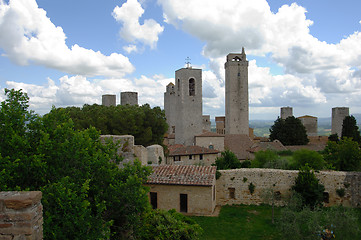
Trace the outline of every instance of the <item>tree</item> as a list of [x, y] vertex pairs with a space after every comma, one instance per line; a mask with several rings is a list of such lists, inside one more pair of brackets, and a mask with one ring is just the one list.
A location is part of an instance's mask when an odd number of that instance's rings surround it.
[[221, 157], [217, 157], [214, 165], [215, 167], [216, 165], [218, 170], [232, 169], [241, 168], [241, 164], [237, 157], [234, 153], [229, 150], [225, 150], [224, 152], [221, 152]]
[[350, 116], [346, 116], [343, 121], [342, 129], [342, 133], [341, 138], [346, 138], [344, 137], [352, 138], [352, 140], [358, 142], [360, 145], [361, 143], [361, 138], [358, 126], [357, 125], [356, 119], [352, 115]]
[[303, 145], [307, 144], [309, 140], [308, 141], [306, 130], [301, 121], [298, 119], [292, 116], [290, 116], [284, 120], [280, 118], [277, 119], [271, 127], [270, 130], [270, 140], [272, 141], [277, 139], [277, 140], [281, 141], [283, 145]]
[[293, 156], [294, 162], [295, 160], [296, 166], [294, 166], [298, 169], [308, 164], [308, 166], [315, 170], [320, 170], [324, 168], [325, 166], [325, 162], [322, 155], [315, 151], [313, 151], [305, 149], [301, 149], [294, 152]]
[[313, 209], [318, 206], [322, 205], [323, 197], [323, 193], [325, 189], [323, 185], [319, 183], [319, 181], [315, 175], [313, 170], [306, 164], [305, 166], [300, 168], [298, 175], [295, 180], [295, 184], [292, 186], [292, 190], [293, 190], [301, 196], [303, 206], [307, 206]]
[[361, 170], [361, 150], [357, 142], [353, 141], [349, 138], [346, 137], [337, 142], [329, 141], [324, 151], [323, 155], [326, 162], [331, 165], [337, 170], [344, 171], [357, 171]]

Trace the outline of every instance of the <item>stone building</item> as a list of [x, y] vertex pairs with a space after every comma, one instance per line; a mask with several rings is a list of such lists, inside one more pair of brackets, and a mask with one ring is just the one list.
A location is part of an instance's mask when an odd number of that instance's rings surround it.
[[164, 166], [153, 167], [153, 171], [145, 185], [150, 187], [149, 199], [151, 204], [154, 209], [158, 208], [166, 210], [174, 209], [187, 215], [211, 215], [214, 211], [216, 204], [216, 178], [215, 180], [216, 167], [212, 166], [171, 166], [168, 165]]
[[211, 149], [215, 149], [219, 151], [224, 151], [224, 140], [225, 136], [222, 134], [220, 134], [212, 132], [205, 132], [205, 133], [195, 136], [195, 145], [198, 146]]
[[116, 95], [106, 94], [104, 95], [102, 95], [102, 105], [105, 106], [116, 106]]
[[176, 118], [177, 114], [176, 113], [176, 99], [175, 86], [173, 83], [169, 83], [166, 87], [166, 91], [164, 94], [164, 107], [166, 119], [168, 126], [168, 136], [171, 134], [175, 135], [175, 130]]
[[172, 165], [193, 165], [210, 166], [215, 163], [216, 158], [220, 155], [219, 151], [215, 149], [211, 149], [198, 146], [186, 146], [177, 144], [169, 147], [169, 152], [167, 160], [167, 164]]
[[138, 105], [138, 93], [136, 92], [121, 92], [121, 105]]
[[304, 116], [298, 117], [298, 118], [304, 126], [306, 130], [307, 135], [312, 137], [317, 136], [318, 132], [318, 130], [317, 117], [306, 115]]
[[293, 116], [293, 108], [291, 107], [282, 107], [280, 110], [280, 115], [281, 119], [285, 119], [289, 117]]
[[231, 53], [227, 55], [225, 66], [225, 134], [240, 134], [249, 135], [249, 110], [248, 87], [248, 63], [244, 49], [242, 47], [242, 53]]
[[215, 117], [216, 125], [216, 133], [221, 134], [225, 134], [225, 117], [223, 116], [217, 116], [219, 117]]
[[202, 127], [203, 132], [210, 132], [211, 130], [211, 124], [210, 115], [203, 115], [202, 117], [203, 125], [203, 129]]
[[349, 108], [347, 107], [334, 107], [336, 108], [332, 108], [332, 125], [331, 134], [337, 134], [340, 139], [342, 134], [342, 129], [343, 121], [346, 116], [349, 116]]
[[194, 69], [189, 67], [180, 69], [175, 72], [175, 80], [176, 78], [175, 91], [176, 100], [175, 107], [176, 114], [175, 121], [175, 144], [180, 144], [189, 146], [194, 144], [194, 136], [202, 133], [203, 122], [202, 113], [202, 69]]

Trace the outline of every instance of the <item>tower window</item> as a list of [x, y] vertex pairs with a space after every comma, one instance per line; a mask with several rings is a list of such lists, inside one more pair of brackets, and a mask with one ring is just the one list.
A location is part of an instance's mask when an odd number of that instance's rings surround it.
[[178, 78], [177, 83], [177, 90], [180, 91], [180, 80]]
[[189, 96], [195, 96], [195, 81], [192, 77], [190, 80], [189, 78]]

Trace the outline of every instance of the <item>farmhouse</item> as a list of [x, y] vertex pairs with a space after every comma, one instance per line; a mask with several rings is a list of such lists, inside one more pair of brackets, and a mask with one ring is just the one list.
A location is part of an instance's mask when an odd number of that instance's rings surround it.
[[149, 199], [153, 208], [166, 209], [164, 210], [175, 209], [179, 212], [189, 215], [209, 215], [213, 213], [216, 205], [216, 178], [215, 180], [216, 167], [212, 166], [179, 166], [166, 165], [153, 167], [153, 173], [148, 178], [146, 185], [150, 187]]

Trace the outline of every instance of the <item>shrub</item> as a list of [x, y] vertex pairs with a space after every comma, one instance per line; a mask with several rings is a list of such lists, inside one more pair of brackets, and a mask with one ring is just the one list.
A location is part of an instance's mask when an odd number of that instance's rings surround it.
[[269, 150], [265, 150], [267, 151], [260, 151], [255, 153], [255, 158], [252, 162], [251, 166], [254, 168], [260, 168], [264, 167], [264, 165], [268, 162], [276, 161], [279, 157], [275, 151]]
[[251, 182], [248, 186], [249, 192], [250, 190], [251, 196], [253, 194], [255, 189], [255, 185]]
[[236, 155], [232, 152], [228, 150], [225, 151], [221, 153], [221, 157], [217, 157], [215, 162], [214, 166], [217, 166], [217, 169], [220, 170], [230, 169], [241, 168], [241, 164]]
[[309, 150], [305, 149], [294, 151], [293, 158], [295, 161], [296, 167], [299, 168], [305, 166], [307, 163], [312, 169], [316, 170], [320, 170], [324, 168], [325, 164], [325, 162], [322, 155], [314, 151]]
[[295, 180], [295, 184], [296, 185], [292, 186], [292, 191], [293, 190], [299, 194], [301, 195], [302, 201], [303, 206], [308, 206], [312, 209], [318, 206], [322, 205], [323, 197], [323, 193], [325, 189], [323, 185], [319, 183], [319, 181], [315, 175], [313, 170], [306, 164], [304, 167], [300, 168], [298, 175]]

